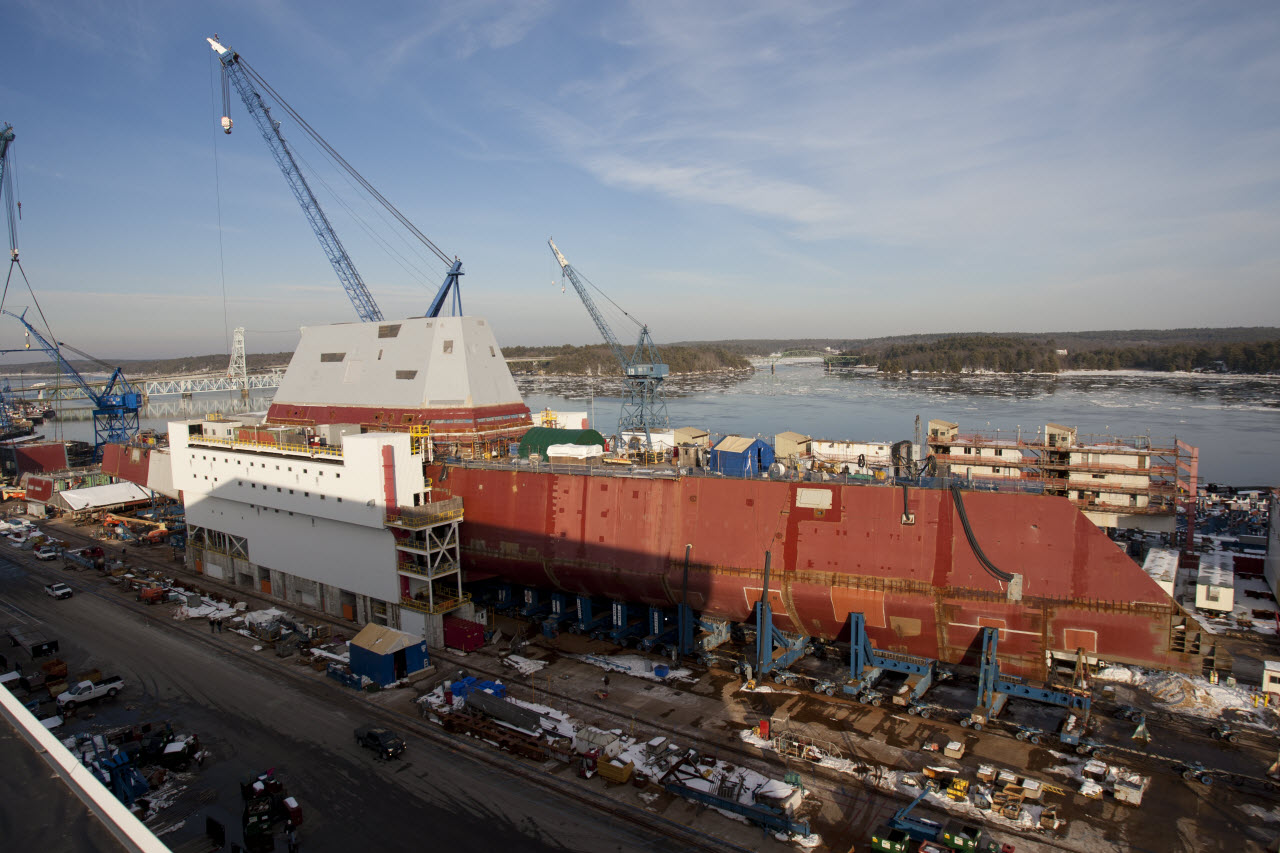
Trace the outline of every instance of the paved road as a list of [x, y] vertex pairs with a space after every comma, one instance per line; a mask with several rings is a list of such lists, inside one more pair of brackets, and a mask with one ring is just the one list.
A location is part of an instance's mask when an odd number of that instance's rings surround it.
[[[170, 720], [179, 731], [196, 731], [213, 756], [190, 778], [190, 788], [161, 823], [171, 822], [204, 799], [206, 811], [236, 828], [240, 817], [239, 778], [273, 766], [306, 812], [301, 834], [303, 851], [399, 850], [426, 845], [445, 850], [519, 850], [646, 851], [671, 849], [669, 839], [646, 832], [536, 786], [514, 782], [508, 775], [411, 734], [404, 759], [381, 763], [355, 745], [352, 730], [369, 716], [363, 697], [261, 671], [224, 646], [228, 640], [166, 625], [156, 627], [113, 589], [98, 591], [98, 579], [0, 557], [0, 624], [30, 618], [45, 621], [61, 642], [61, 656], [75, 671], [93, 667], [125, 677], [129, 689], [113, 704], [101, 704], [58, 731], [63, 735], [149, 720]], [[205, 811], [189, 813], [187, 824], [163, 837], [171, 846], [203, 832]], [[56, 601], [43, 594], [42, 585], [57, 576], [78, 590], [72, 599]], [[21, 803], [0, 802], [4, 822], [22, 823]], [[78, 848], [54, 828], [46, 852]]]

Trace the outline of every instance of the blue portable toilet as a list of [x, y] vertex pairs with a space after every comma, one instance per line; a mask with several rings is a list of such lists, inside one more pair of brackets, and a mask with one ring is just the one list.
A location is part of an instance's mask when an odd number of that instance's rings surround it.
[[349, 665], [353, 674], [368, 678], [379, 685], [386, 686], [426, 668], [430, 664], [426, 641], [420, 637], [390, 628], [370, 623], [348, 642]]
[[728, 436], [716, 445], [710, 453], [710, 469], [731, 476], [755, 476], [764, 473], [774, 461], [774, 450], [770, 445], [758, 438], [749, 438], [738, 436]]

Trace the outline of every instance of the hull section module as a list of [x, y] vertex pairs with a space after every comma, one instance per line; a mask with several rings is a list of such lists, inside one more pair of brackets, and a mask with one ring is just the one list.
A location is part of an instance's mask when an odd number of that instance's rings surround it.
[[1202, 658], [1185, 652], [1185, 615], [1137, 565], [1064, 498], [1020, 493], [965, 492], [962, 500], [977, 543], [996, 568], [1023, 576], [1020, 595], [983, 568], [968, 541], [952, 493], [943, 490], [903, 489], [880, 485], [812, 483], [696, 477], [570, 474], [462, 465], [430, 470], [437, 491], [464, 498], [465, 519], [461, 527], [463, 562], [471, 578], [494, 576], [523, 585], [659, 605], [680, 603], [686, 545], [692, 545], [687, 603], [706, 615], [744, 622], [762, 593], [765, 551], [771, 552], [770, 596], [776, 627], [824, 639], [847, 639], [847, 615], [854, 611], [865, 613], [868, 633], [878, 647], [956, 663], [976, 664], [982, 627], [999, 627], [1002, 667], [1011, 674], [1044, 678], [1053, 652], [1074, 656], [1079, 649], [1102, 660], [1199, 672]]

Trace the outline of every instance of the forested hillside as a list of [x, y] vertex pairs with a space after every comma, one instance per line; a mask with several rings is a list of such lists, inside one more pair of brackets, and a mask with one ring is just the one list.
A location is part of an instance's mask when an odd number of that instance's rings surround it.
[[790, 351], [839, 351], [888, 372], [989, 370], [1003, 372], [1052, 372], [1071, 369], [1207, 370], [1246, 373], [1280, 373], [1280, 327], [1244, 327], [1221, 329], [1134, 330], [1042, 333], [956, 334], [925, 334], [857, 340], [811, 339], [734, 340], [714, 343], [729, 352], [758, 357]]
[[[503, 353], [508, 359], [533, 358], [539, 361], [513, 362], [510, 366], [514, 374], [541, 373], [556, 375], [587, 375], [621, 376], [621, 366], [610, 348], [602, 344], [589, 346], [529, 347], [513, 346], [504, 348]], [[665, 346], [660, 349], [661, 358], [669, 367], [671, 373], [717, 372], [731, 370], [749, 370], [752, 366], [747, 359], [718, 347]], [[631, 356], [631, 349], [626, 349], [626, 355]]]

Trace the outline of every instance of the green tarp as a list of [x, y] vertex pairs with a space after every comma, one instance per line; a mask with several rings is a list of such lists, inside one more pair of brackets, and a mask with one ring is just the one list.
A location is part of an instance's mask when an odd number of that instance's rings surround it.
[[562, 444], [589, 445], [605, 446], [605, 439], [597, 430], [578, 430], [543, 427], [534, 427], [529, 430], [519, 442], [519, 457], [526, 458], [532, 453], [540, 454], [545, 460], [549, 446]]

